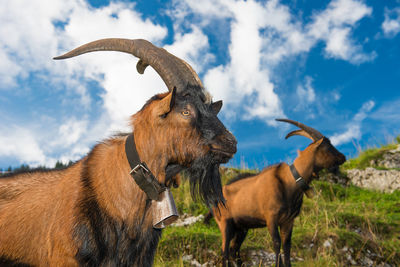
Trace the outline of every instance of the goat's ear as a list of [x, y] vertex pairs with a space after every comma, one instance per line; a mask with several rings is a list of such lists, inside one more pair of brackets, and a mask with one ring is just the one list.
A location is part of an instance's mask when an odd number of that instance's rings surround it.
[[176, 88], [174, 87], [172, 91], [163, 98], [159, 103], [157, 110], [158, 115], [160, 116], [164, 116], [170, 112], [173, 107], [175, 103], [176, 93]]
[[323, 139], [322, 137], [321, 139], [320, 139], [316, 141], [315, 140], [315, 144], [317, 147], [322, 143]]
[[223, 104], [222, 100], [219, 101], [215, 102], [214, 101], [211, 105], [212, 111], [215, 115], [218, 114], [221, 109]]
[[317, 145], [319, 145], [323, 142], [321, 141], [324, 141], [324, 138], [322, 138], [315, 142]]

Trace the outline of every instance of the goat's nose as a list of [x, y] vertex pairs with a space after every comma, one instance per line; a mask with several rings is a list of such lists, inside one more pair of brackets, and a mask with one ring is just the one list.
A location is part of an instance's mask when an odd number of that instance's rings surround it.
[[225, 133], [216, 137], [215, 140], [220, 144], [214, 144], [214, 145], [222, 147], [220, 148], [222, 149], [233, 154], [236, 153], [237, 149], [237, 141], [233, 134], [228, 131], [225, 132]]
[[223, 136], [224, 141], [229, 144], [236, 147], [237, 143], [237, 141], [235, 137], [230, 131], [226, 131], [226, 132]]
[[340, 164], [343, 164], [346, 160], [346, 158], [342, 153], [340, 159]]
[[234, 135], [229, 131], [227, 131], [227, 137], [228, 143], [229, 141], [232, 145], [236, 146], [237, 145], [237, 141]]

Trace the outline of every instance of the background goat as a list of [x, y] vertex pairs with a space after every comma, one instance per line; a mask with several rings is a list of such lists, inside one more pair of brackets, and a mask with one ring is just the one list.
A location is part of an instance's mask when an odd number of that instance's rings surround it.
[[[46, 172], [41, 171], [13, 175], [0, 179], [0, 265], [55, 266], [147, 266], [152, 265], [161, 230], [153, 228], [152, 214], [149, 210], [151, 201], [132, 179], [125, 149], [125, 145], [128, 135], [119, 135], [96, 145], [87, 156], [66, 169]], [[145, 162], [160, 184], [168, 186], [173, 183], [176, 175], [182, 170], [186, 170], [190, 178], [193, 195], [199, 194], [202, 199], [211, 206], [223, 200], [218, 168], [220, 163], [226, 163], [236, 151], [236, 139], [216, 117], [222, 105], [221, 101], [213, 103], [197, 75], [187, 63], [180, 59], [144, 40], [110, 39], [103, 39], [86, 44], [56, 59], [73, 57], [88, 52], [105, 50], [126, 52], [140, 58], [136, 68], [141, 74], [149, 64], [157, 71], [169, 89], [169, 93], [159, 94], [150, 99], [141, 110], [131, 117], [131, 122], [134, 132], [134, 141], [141, 161]]]
[[223, 265], [229, 264], [229, 256], [233, 256], [240, 267], [241, 263], [239, 249], [246, 236], [248, 229], [267, 226], [273, 241], [274, 251], [276, 255], [276, 266], [283, 266], [280, 254], [281, 242], [283, 242], [284, 260], [284, 266], [291, 266], [290, 259], [291, 237], [294, 220], [300, 212], [303, 199], [303, 193], [309, 189], [308, 185], [319, 171], [324, 168], [336, 169], [345, 162], [345, 156], [332, 145], [329, 140], [316, 130], [301, 123], [286, 119], [278, 120], [291, 123], [302, 129], [288, 133], [287, 138], [294, 135], [300, 135], [310, 138], [313, 142], [304, 151], [300, 151], [292, 166], [282, 163], [267, 168], [257, 175], [241, 175], [233, 179], [223, 187], [223, 193], [226, 200], [225, 206], [221, 204], [206, 216], [205, 223], [214, 215], [222, 236]]

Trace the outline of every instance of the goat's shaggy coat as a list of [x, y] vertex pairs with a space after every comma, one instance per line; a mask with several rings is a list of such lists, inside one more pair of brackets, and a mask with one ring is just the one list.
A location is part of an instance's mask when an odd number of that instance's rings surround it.
[[[285, 162], [264, 169], [260, 174], [243, 176], [234, 179], [222, 188], [226, 201], [225, 205], [221, 204], [213, 209], [205, 218], [205, 223], [214, 215], [222, 235], [223, 265], [230, 264], [229, 257], [234, 257], [240, 267], [241, 263], [239, 249], [246, 236], [249, 228], [267, 227], [272, 238], [276, 259], [276, 266], [282, 266], [282, 260], [280, 256], [281, 241], [283, 245], [285, 266], [291, 266], [290, 259], [291, 236], [294, 220], [299, 214], [302, 204], [304, 191], [297, 185], [289, 166]], [[319, 172], [323, 168], [335, 167], [345, 162], [345, 157], [330, 144], [329, 140], [321, 135], [319, 140], [316, 140], [303, 151], [299, 151], [299, 155], [294, 161], [294, 165], [308, 185], [310, 183], [314, 174]], [[299, 131], [295, 134], [311, 136], [306, 133]], [[288, 136], [294, 135], [293, 131]]]
[[[130, 166], [125, 153], [125, 141], [128, 135], [119, 135], [96, 145], [87, 156], [66, 169], [44, 172], [40, 171], [13, 175], [0, 179], [0, 266], [152, 266], [155, 251], [162, 231], [154, 229], [151, 208], [151, 202], [130, 176]], [[145, 162], [159, 182], [167, 186], [179, 184], [178, 173], [185, 169], [191, 177], [192, 190], [195, 195], [199, 194], [210, 206], [223, 200], [218, 170], [219, 164], [228, 161], [236, 151], [236, 140], [217, 118], [217, 114], [222, 106], [222, 102], [205, 101], [206, 97], [200, 85], [187, 85], [183, 88], [171, 88], [170, 92], [155, 96], [137, 113], [131, 119], [136, 148], [141, 161]], [[180, 70], [192, 80], [197, 81], [190, 67], [164, 50], [156, 48], [147, 42], [139, 40], [139, 52], [135, 50], [137, 44], [134, 40], [108, 39], [96, 42], [88, 49], [104, 49], [121, 51], [120, 47], [129, 44], [134, 53], [143, 53], [144, 61], [139, 61], [141, 68], [145, 68], [148, 62], [154, 64], [169, 88], [175, 83], [182, 84], [182, 81], [171, 78], [171, 71], [157, 64], [161, 61], [168, 63], [169, 58], [184, 69]], [[151, 49], [152, 53], [146, 53], [141, 50]]]

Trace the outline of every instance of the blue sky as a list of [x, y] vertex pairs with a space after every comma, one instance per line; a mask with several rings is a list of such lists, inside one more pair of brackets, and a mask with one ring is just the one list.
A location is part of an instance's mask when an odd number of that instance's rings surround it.
[[375, 146], [390, 141], [399, 134], [400, 104], [400, 1], [335, 0], [329, 1], [287, 1], [177, 0], [168, 1], [152, 0], [141, 1], [23, 0], [12, 1], [0, 7], [0, 129], [0, 169], [23, 164], [53, 166], [58, 159], [64, 162], [80, 159], [98, 142], [116, 132], [129, 130], [127, 120], [153, 95], [167, 90], [165, 86], [153, 69], [148, 69], [144, 75], [137, 74], [135, 69], [136, 59], [126, 54], [110, 52], [90, 54], [64, 61], [53, 61], [52, 57], [61, 54], [89, 41], [107, 37], [144, 38], [188, 61], [198, 73], [215, 100], [223, 99], [224, 105], [219, 117], [238, 139], [238, 153], [228, 165], [260, 168], [279, 161], [292, 161], [296, 155], [296, 150], [305, 148], [310, 141], [303, 137], [283, 138], [294, 127], [273, 121], [278, 117], [285, 117], [300, 121], [321, 131], [348, 157], [356, 156], [359, 149]]

